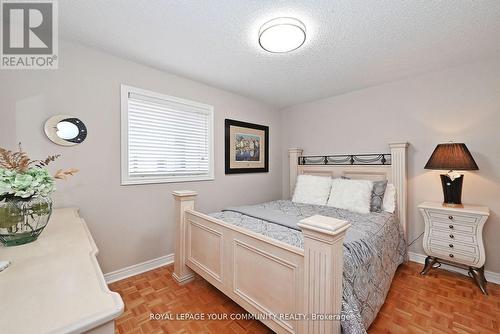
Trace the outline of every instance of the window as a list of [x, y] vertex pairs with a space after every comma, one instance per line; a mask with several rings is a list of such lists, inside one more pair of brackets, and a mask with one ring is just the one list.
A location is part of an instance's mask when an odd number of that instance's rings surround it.
[[164, 95], [128, 86], [122, 85], [121, 89], [122, 163], [122, 185], [133, 184], [175, 182], [207, 180], [214, 180], [213, 155], [213, 107], [208, 105]]

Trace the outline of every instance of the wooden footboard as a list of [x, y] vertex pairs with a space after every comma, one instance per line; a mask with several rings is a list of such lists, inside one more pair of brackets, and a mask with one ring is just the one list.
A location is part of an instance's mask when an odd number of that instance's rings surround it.
[[315, 216], [302, 220], [299, 225], [304, 235], [304, 250], [210, 217], [194, 210], [196, 193], [191, 191], [177, 191], [173, 193], [176, 204], [176, 242], [174, 272], [173, 277], [179, 283], [188, 282], [197, 273], [277, 333], [340, 333], [340, 317], [342, 296], [343, 241], [346, 230], [350, 225], [345, 221], [322, 216]]

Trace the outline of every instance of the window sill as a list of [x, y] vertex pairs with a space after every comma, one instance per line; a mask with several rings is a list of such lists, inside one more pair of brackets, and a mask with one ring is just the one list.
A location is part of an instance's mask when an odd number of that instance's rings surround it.
[[122, 186], [132, 185], [151, 184], [174, 183], [192, 182], [205, 181], [211, 181], [215, 180], [215, 177], [210, 175], [210, 176], [183, 177], [167, 178], [125, 178], [127, 179], [122, 178], [121, 183]]

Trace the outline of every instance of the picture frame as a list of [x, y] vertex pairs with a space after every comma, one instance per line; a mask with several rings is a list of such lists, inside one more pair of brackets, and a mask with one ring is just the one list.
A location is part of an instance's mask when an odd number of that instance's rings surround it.
[[225, 174], [252, 173], [265, 173], [269, 171], [269, 127], [262, 125], [238, 121], [230, 119], [225, 119]]

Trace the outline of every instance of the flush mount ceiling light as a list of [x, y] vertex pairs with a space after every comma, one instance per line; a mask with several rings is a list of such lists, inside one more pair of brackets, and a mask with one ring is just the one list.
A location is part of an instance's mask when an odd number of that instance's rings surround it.
[[306, 29], [304, 24], [300, 21], [294, 18], [286, 17], [280, 17], [269, 21], [262, 26], [259, 31], [259, 43], [264, 50], [274, 53], [286, 53], [297, 49], [305, 42], [306, 36]]

